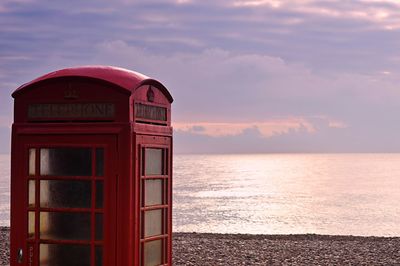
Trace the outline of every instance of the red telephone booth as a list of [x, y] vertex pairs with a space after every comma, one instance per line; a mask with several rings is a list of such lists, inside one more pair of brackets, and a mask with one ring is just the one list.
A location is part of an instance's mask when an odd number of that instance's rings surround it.
[[47, 74], [19, 87], [14, 93], [14, 121], [12, 133], [11, 200], [11, 234], [10, 259], [11, 265], [58, 266], [99, 265], [110, 266], [141, 265], [171, 265], [172, 199], [172, 147], [171, 104], [173, 100], [167, 89], [159, 82], [136, 72], [114, 67], [91, 66], [65, 69]]

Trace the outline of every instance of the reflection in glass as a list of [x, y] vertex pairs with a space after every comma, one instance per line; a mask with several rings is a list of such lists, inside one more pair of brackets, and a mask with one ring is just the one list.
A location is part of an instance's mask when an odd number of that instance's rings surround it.
[[29, 238], [33, 238], [35, 235], [35, 212], [31, 211], [29, 212], [28, 213], [28, 236]]
[[30, 207], [34, 207], [35, 205], [35, 180], [29, 180], [28, 183], [29, 184], [28, 187], [29, 187], [28, 190], [28, 206]]
[[162, 149], [146, 148], [145, 151], [145, 175], [161, 175], [163, 174], [162, 167], [163, 166], [162, 161]]
[[103, 240], [103, 214], [99, 213], [96, 213], [95, 216], [95, 240]]
[[43, 266], [90, 266], [90, 245], [80, 245], [58, 244], [40, 244], [40, 265]]
[[103, 264], [103, 250], [102, 246], [96, 246], [95, 249], [95, 265], [98, 266], [102, 266]]
[[103, 208], [103, 181], [96, 181], [96, 208]]
[[83, 180], [40, 180], [40, 207], [61, 208], [91, 208], [91, 193], [92, 189], [91, 185], [91, 181]]
[[104, 176], [104, 149], [102, 148], [96, 148], [96, 176]]
[[163, 185], [162, 179], [148, 179], [150, 180], [145, 180], [145, 206], [158, 205], [163, 204], [162, 196], [163, 188], [162, 183]]
[[29, 149], [29, 175], [35, 175], [36, 161], [36, 149]]
[[162, 212], [161, 208], [156, 210], [146, 211], [144, 213], [145, 224], [144, 237], [154, 236], [157, 235], [161, 235], [162, 233]]
[[46, 149], [40, 149], [40, 174], [43, 175], [70, 176], [91, 176], [92, 170], [92, 153], [90, 148], [50, 148]]
[[91, 217], [90, 213], [75, 213], [53, 212], [40, 212], [40, 239], [65, 240], [90, 240], [91, 226]]
[[151, 266], [158, 265], [162, 264], [162, 240], [157, 240], [155, 241], [145, 242], [144, 245], [144, 265], [147, 266]]

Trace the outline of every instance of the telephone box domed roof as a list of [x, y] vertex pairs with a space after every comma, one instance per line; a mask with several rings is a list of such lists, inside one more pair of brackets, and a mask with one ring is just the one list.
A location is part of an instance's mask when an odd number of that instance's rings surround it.
[[14, 98], [33, 85], [41, 82], [47, 80], [64, 77], [84, 77], [107, 81], [107, 82], [112, 83], [126, 90], [129, 94], [133, 93], [135, 89], [143, 85], [153, 85], [160, 89], [171, 104], [173, 99], [166, 87], [158, 81], [150, 78], [140, 73], [122, 68], [110, 66], [82, 66], [80, 67], [75, 67], [58, 70], [44, 75], [24, 84], [14, 91], [12, 95]]

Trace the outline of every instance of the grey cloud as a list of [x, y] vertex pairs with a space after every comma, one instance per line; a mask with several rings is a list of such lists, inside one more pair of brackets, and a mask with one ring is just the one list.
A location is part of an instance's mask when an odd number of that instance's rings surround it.
[[[278, 135], [268, 138], [264, 138], [256, 128], [249, 128], [240, 135], [225, 137], [213, 137], [202, 135], [192, 134], [188, 132], [175, 132], [175, 152], [180, 153], [267, 153], [290, 153], [294, 152], [301, 153], [313, 153], [324, 152], [329, 153], [352, 152], [400, 152], [400, 145], [395, 134], [387, 134], [386, 130], [377, 128], [377, 130], [371, 134], [367, 134], [363, 129], [342, 129], [330, 128], [321, 124], [317, 125], [318, 129], [315, 133], [311, 133], [306, 130], [292, 130], [286, 134]], [[384, 134], [385, 138], [380, 137]]]

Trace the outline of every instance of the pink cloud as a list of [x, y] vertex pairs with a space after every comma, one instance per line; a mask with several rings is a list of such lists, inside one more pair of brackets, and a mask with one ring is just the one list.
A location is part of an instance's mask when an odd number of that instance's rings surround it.
[[306, 14], [327, 17], [348, 19], [366, 21], [376, 24], [386, 30], [392, 30], [400, 28], [400, 17], [397, 8], [400, 7], [400, 1], [396, 0], [366, 0], [354, 1], [348, 8], [344, 9], [341, 1], [337, 0], [330, 1], [330, 5], [322, 5], [318, 1], [306, 0], [294, 0], [290, 1], [276, 0], [237, 0], [232, 4], [236, 7], [258, 8], [264, 6], [268, 8], [285, 10]]
[[347, 128], [348, 126], [348, 125], [341, 121], [329, 121], [328, 126], [331, 128], [340, 128], [338, 129]]
[[285, 119], [272, 119], [267, 121], [247, 122], [175, 122], [173, 125], [174, 129], [183, 132], [189, 132], [193, 134], [205, 135], [214, 137], [231, 136], [241, 135], [245, 130], [255, 128], [260, 132], [263, 137], [268, 138], [277, 135], [286, 134], [291, 131], [297, 131], [304, 128], [308, 133], [313, 133], [316, 131], [314, 127], [310, 122], [303, 118], [287, 118]]

